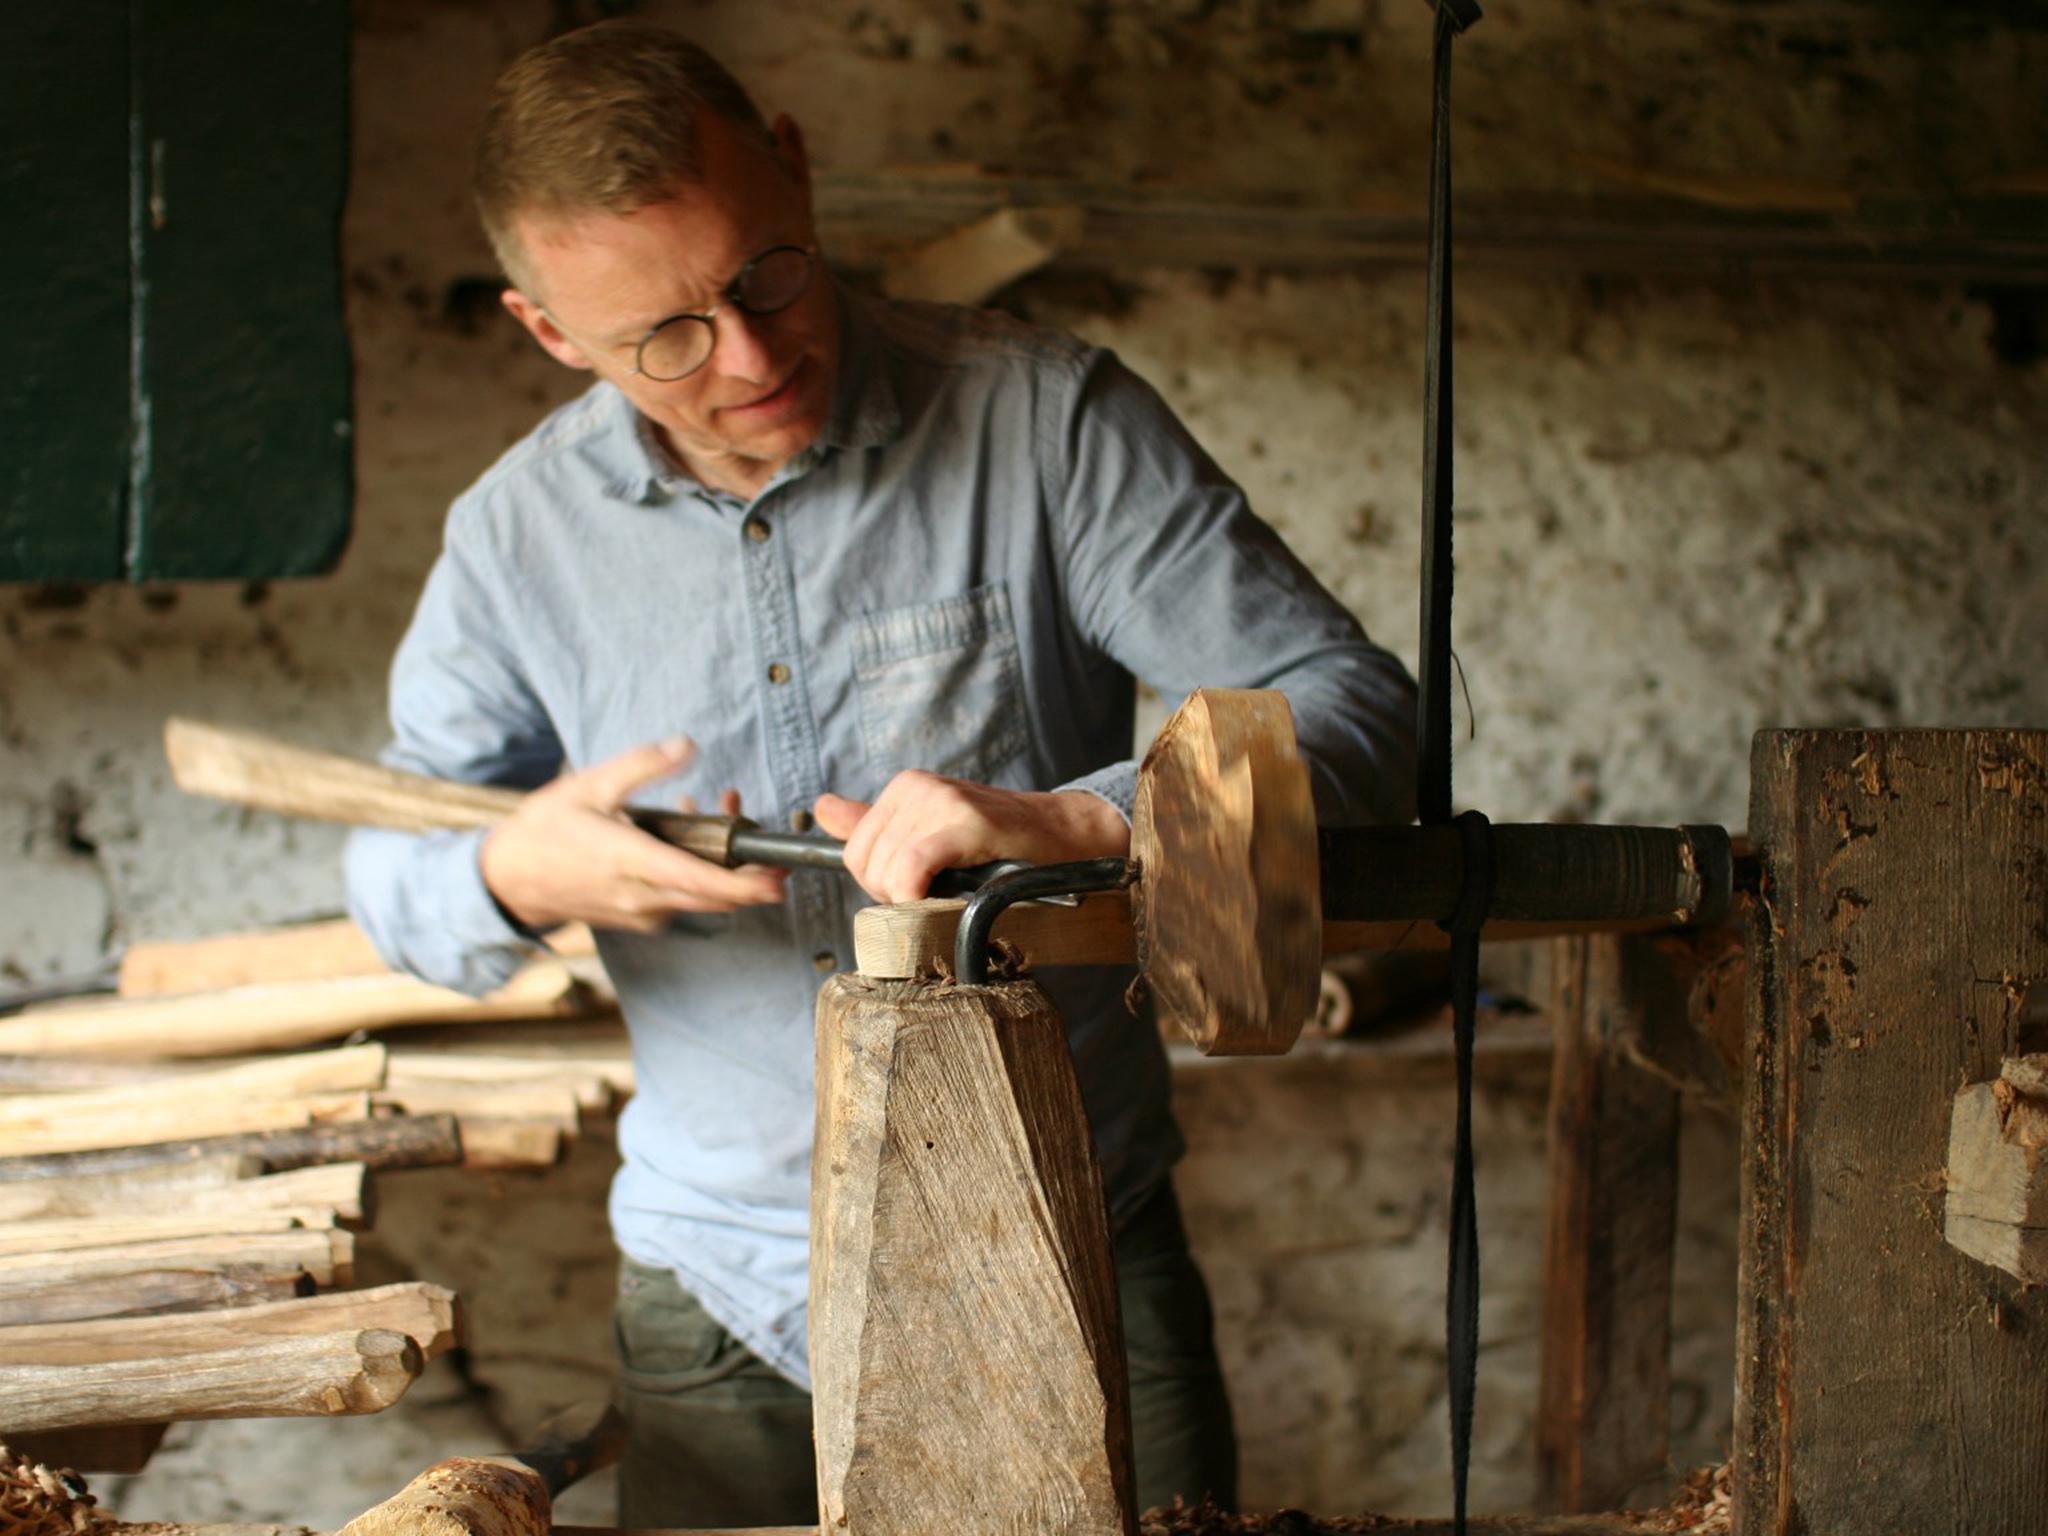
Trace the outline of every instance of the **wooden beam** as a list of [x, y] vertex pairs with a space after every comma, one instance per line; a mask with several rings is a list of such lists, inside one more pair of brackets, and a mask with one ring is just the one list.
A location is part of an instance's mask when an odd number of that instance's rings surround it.
[[1130, 1536], [1134, 1523], [1129, 1410], [1114, 1271], [1100, 1177], [1061, 1019], [1035, 984], [960, 987], [838, 976], [829, 979], [818, 1000], [817, 1123], [813, 1157], [810, 1346], [822, 1524], [871, 1536], [990, 1536], [1011, 1531], [1059, 1531], [1065, 1536]]
[[388, 1330], [371, 1329], [262, 1339], [202, 1352], [67, 1365], [12, 1365], [0, 1371], [0, 1423], [30, 1432], [102, 1424], [224, 1418], [363, 1414], [382, 1410], [400, 1398], [422, 1370], [421, 1351], [409, 1336]]
[[426, 1362], [437, 1358], [460, 1341], [462, 1322], [455, 1292], [425, 1282], [401, 1282], [359, 1291], [345, 1291], [219, 1310], [0, 1328], [0, 1366], [104, 1363], [209, 1352], [259, 1338], [276, 1338], [377, 1328], [402, 1333], [414, 1341]]
[[[1670, 1085], [1626, 1061], [1618, 1041], [1684, 1027], [1682, 990], [1643, 985], [1642, 972], [1656, 968], [1658, 957], [1647, 940], [1604, 935], [1553, 940], [1551, 1011], [1554, 1039], [1548, 1133], [1549, 1207], [1545, 1251], [1544, 1325], [1537, 1440], [1544, 1506], [1574, 1513], [1608, 1509], [1628, 1501], [1666, 1474], [1679, 1099]], [[1655, 1023], [1643, 1015], [1675, 1007], [1680, 1017]]]
[[[2029, 191], [1966, 197], [1868, 193], [1836, 206], [1718, 206], [1695, 185], [1680, 195], [1478, 195], [1459, 198], [1458, 261], [1467, 268], [1700, 274], [1785, 273], [2035, 284], [2048, 275], [2048, 199]], [[1056, 258], [1060, 266], [1127, 273], [1149, 268], [1324, 270], [1421, 265], [1426, 253], [1427, 221], [1423, 205], [1378, 209], [1290, 206], [1205, 197], [1199, 188], [1146, 190], [1054, 178], [1031, 179], [974, 173], [954, 170], [820, 173], [816, 183], [818, 221], [825, 244], [844, 265], [873, 268], [1000, 209], [1070, 208], [1083, 213], [1079, 234]]]
[[1751, 832], [1762, 852], [1764, 881], [1751, 939], [1752, 1012], [1744, 1106], [1735, 1440], [1735, 1529], [1746, 1536], [1869, 1529], [1876, 1511], [1886, 1529], [2010, 1536], [2037, 1531], [2048, 1500], [2048, 1292], [1979, 1265], [1943, 1242], [1940, 1204], [1956, 1085], [1996, 1077], [2003, 1057], [2017, 1053], [2022, 988], [2009, 979], [2048, 975], [2041, 872], [2048, 869], [2048, 731], [1763, 731], [1753, 746]]

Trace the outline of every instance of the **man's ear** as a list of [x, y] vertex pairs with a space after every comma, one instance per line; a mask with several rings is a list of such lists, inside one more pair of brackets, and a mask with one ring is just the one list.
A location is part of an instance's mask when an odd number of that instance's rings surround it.
[[547, 352], [559, 362], [574, 369], [589, 370], [594, 366], [588, 355], [556, 325], [537, 302], [518, 289], [508, 287], [500, 294], [502, 304], [529, 332]]
[[777, 161], [801, 193], [806, 217], [810, 215], [812, 190], [809, 165], [801, 129], [787, 113], [778, 115], [771, 129]]

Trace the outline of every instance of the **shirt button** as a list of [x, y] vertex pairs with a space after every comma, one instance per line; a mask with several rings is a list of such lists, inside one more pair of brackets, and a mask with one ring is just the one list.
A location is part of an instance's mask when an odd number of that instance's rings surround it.
[[769, 681], [774, 684], [782, 684], [787, 682], [791, 677], [790, 669], [783, 663], [777, 662], [770, 665], [768, 672]]
[[812, 813], [805, 809], [797, 809], [790, 814], [789, 823], [792, 829], [798, 832], [808, 832], [814, 826], [814, 819]]
[[837, 963], [835, 953], [828, 951], [820, 951], [813, 956], [813, 964], [815, 969], [822, 973], [829, 973], [836, 969]]
[[771, 536], [771, 530], [768, 524], [758, 517], [749, 517], [744, 524], [744, 530], [748, 538], [757, 544], [767, 542]]

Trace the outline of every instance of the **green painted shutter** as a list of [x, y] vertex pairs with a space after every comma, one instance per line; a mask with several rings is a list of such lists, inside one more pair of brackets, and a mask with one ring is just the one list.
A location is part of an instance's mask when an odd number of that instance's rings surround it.
[[0, 25], [0, 124], [7, 132], [0, 226], [32, 230], [31, 239], [0, 248], [0, 291], [20, 358], [0, 367], [0, 579], [251, 579], [315, 573], [332, 567], [346, 541], [352, 500], [349, 365], [341, 292], [339, 225], [346, 178], [349, 23], [347, 0], [91, 1]]

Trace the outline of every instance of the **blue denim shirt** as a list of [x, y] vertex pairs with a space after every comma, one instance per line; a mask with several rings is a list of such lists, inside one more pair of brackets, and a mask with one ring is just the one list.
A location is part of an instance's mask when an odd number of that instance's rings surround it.
[[[650, 806], [737, 786], [756, 820], [785, 827], [823, 791], [871, 800], [897, 771], [916, 767], [1018, 789], [1086, 788], [1130, 813], [1135, 673], [1173, 697], [1201, 685], [1280, 688], [1290, 697], [1323, 821], [1406, 820], [1412, 801], [1412, 687], [1405, 673], [1310, 576], [1149, 389], [1106, 351], [987, 312], [842, 297], [842, 357], [829, 427], [748, 503], [681, 474], [622, 395], [603, 383], [551, 414], [461, 497], [392, 672], [390, 765], [442, 777], [529, 787], [659, 738], [687, 733], [699, 750], [684, 772], [643, 792]], [[804, 1383], [814, 998], [823, 973], [852, 963], [851, 917], [866, 898], [843, 876], [796, 873], [783, 905], [680, 920], [660, 936], [598, 935], [630, 1029], [639, 1090], [623, 1114], [610, 1217], [624, 1253], [671, 1269], [721, 1323], [793, 1380]], [[348, 848], [351, 909], [390, 962], [434, 982], [480, 992], [506, 979], [528, 948], [480, 881], [477, 835], [361, 831]], [[1159, 1038], [1121, 1005], [1127, 974], [1079, 967], [1043, 977], [1065, 1017], [1115, 1220], [1157, 1186], [1181, 1151]]]

